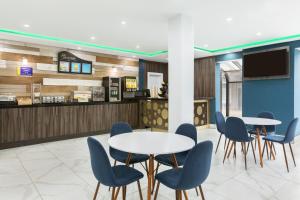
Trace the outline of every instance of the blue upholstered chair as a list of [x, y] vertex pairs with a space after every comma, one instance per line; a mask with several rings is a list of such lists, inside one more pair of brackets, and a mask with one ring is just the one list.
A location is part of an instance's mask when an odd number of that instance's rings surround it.
[[[223, 161], [224, 164], [226, 156], [229, 157], [233, 147], [235, 148], [237, 142], [241, 143], [242, 145], [242, 151], [244, 155], [245, 163], [245, 169], [247, 169], [247, 152], [246, 143], [250, 143], [252, 148], [253, 155], [256, 163], [256, 159], [253, 144], [252, 142], [254, 138], [248, 135], [248, 132], [245, 124], [242, 119], [235, 117], [228, 117], [226, 121], [226, 130], [225, 134], [226, 138], [230, 141], [227, 144], [227, 145]], [[230, 149], [229, 150], [230, 143], [231, 145]]]
[[[197, 131], [194, 125], [187, 123], [183, 123], [185, 124], [181, 124], [177, 129], [175, 133], [181, 135], [186, 136], [194, 140], [195, 144], [197, 144]], [[174, 166], [174, 161], [172, 158], [172, 154], [163, 154], [155, 157], [155, 159], [158, 163], [158, 165], [156, 168], [158, 169], [159, 164], [163, 164], [169, 166]], [[189, 151], [184, 151], [186, 152], [177, 153], [175, 154], [178, 166], [182, 166], [184, 163], [186, 158]]]
[[[271, 112], [266, 111], [258, 113], [257, 117], [261, 118], [274, 119], [275, 119], [274, 114]], [[268, 125], [270, 126], [265, 126], [267, 134], [274, 134], [276, 131], [276, 126], [272, 125]], [[256, 126], [258, 125], [254, 126], [253, 125], [253, 129], [249, 130], [249, 133], [252, 135], [257, 134], [256, 131], [256, 130], [258, 127], [261, 131], [262, 127], [260, 126]], [[260, 133], [264, 135], [264, 133]]]
[[289, 168], [286, 154], [285, 145], [285, 144], [289, 144], [289, 145], [291, 152], [294, 164], [296, 167], [296, 164], [292, 148], [291, 143], [294, 139], [297, 125], [298, 121], [298, 118], [294, 118], [290, 123], [288, 127], [285, 135], [280, 135], [274, 134], [268, 135], [262, 139], [266, 140], [264, 141], [270, 141], [270, 142], [282, 144], [285, 158], [286, 168], [287, 166], [287, 170], [289, 173]]
[[187, 195], [186, 190], [198, 187], [199, 186], [202, 198], [204, 200], [204, 196], [201, 185], [206, 179], [208, 176], [210, 171], [212, 154], [213, 147], [213, 143], [210, 141], [205, 141], [196, 145], [188, 154], [184, 164], [183, 168], [175, 168], [158, 173], [155, 177], [158, 182], [156, 189], [154, 200], [155, 198], [156, 200], [158, 192], [160, 183], [172, 189], [176, 190], [176, 197], [181, 196], [182, 192], [183, 192], [187, 200]]
[[[220, 112], [216, 112], [215, 115], [217, 129], [220, 134], [220, 135], [217, 145], [215, 152], [216, 154], [220, 143], [220, 141], [222, 137], [223, 134], [225, 137], [225, 129], [226, 131], [225, 123], [225, 119], [222, 113]], [[225, 142], [224, 149], [226, 145], [227, 138], [225, 138]]]
[[[128, 123], [123, 122], [119, 122], [114, 124], [113, 125], [111, 131], [110, 137], [112, 137], [121, 134], [128, 133], [132, 132], [132, 129]], [[115, 160], [114, 165], [115, 166], [117, 161], [125, 164], [128, 158], [128, 152], [121, 151], [110, 147], [109, 150], [110, 156]], [[149, 158], [149, 156], [147, 155], [137, 154], [133, 154], [132, 153], [131, 158], [129, 163], [132, 164], [138, 163], [145, 162], [146, 166], [147, 166], [146, 162]]]
[[[257, 127], [260, 131], [260, 135], [265, 136], [265, 134], [262, 129], [264, 127], [267, 134], [267, 135], [271, 134], [275, 134], [276, 130], [276, 126], [272, 125], [266, 126], [259, 126], [257, 125], [252, 127], [254, 128], [249, 130], [249, 134], [252, 136], [255, 136], [257, 135]], [[257, 117], [261, 118], [274, 119], [275, 119], [274, 114], [271, 112], [267, 111], [263, 111], [263, 112], [258, 113]], [[265, 142], [263, 149], [263, 153], [262, 153], [264, 156], [265, 149], [267, 150], [267, 154], [270, 159], [271, 157], [271, 151], [269, 154], [268, 149], [269, 148], [266, 148], [266, 144]], [[275, 153], [276, 155], [276, 150], [274, 145], [271, 142], [271, 146]], [[257, 138], [255, 137], [255, 147], [256, 149]]]
[[90, 136], [87, 140], [89, 148], [90, 153], [92, 170], [94, 175], [98, 182], [94, 196], [93, 200], [96, 200], [98, 191], [100, 186], [100, 183], [106, 186], [113, 187], [112, 199], [114, 200], [117, 199], [118, 194], [121, 187], [125, 187], [125, 186], [134, 182], [137, 182], [140, 196], [142, 200], [142, 196], [139, 179], [143, 178], [143, 174], [137, 170], [124, 165], [120, 165], [111, 167], [108, 157], [102, 145], [95, 139]]

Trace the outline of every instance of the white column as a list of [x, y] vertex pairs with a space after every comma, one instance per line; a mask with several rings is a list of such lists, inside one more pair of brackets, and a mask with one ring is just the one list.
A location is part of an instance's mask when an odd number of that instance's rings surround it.
[[182, 15], [177, 15], [176, 17], [169, 19], [168, 26], [168, 66], [169, 100], [169, 131], [174, 132], [180, 124], [185, 123], [193, 123], [194, 111], [194, 42], [194, 31], [192, 19], [188, 16]]

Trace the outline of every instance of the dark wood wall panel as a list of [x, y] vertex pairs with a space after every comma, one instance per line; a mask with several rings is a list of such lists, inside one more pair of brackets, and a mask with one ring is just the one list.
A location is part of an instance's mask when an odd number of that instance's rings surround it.
[[47, 107], [35, 107], [13, 108], [0, 108], [0, 149], [17, 146], [55, 140], [91, 135], [99, 133], [109, 132], [113, 123], [120, 121], [128, 122], [132, 127], [137, 128], [139, 124], [139, 111], [138, 102], [133, 102], [129, 103], [116, 103], [110, 104], [108, 103], [92, 105], [51, 106]]
[[215, 97], [215, 58], [213, 57], [209, 57], [207, 58], [196, 59], [195, 61], [194, 68], [194, 96], [195, 100], [201, 99], [202, 98]]
[[163, 73], [163, 78], [166, 83], [168, 82], [168, 63], [164, 63], [158, 62], [149, 61], [141, 60], [142, 63], [143, 61], [144, 69], [144, 78], [143, 76], [144, 84], [144, 88], [147, 88], [147, 76], [148, 72], [152, 72]]
[[[209, 58], [205, 58], [195, 59], [194, 68], [194, 94], [195, 100], [202, 99], [202, 98], [215, 97], [215, 58], [213, 57], [207, 57]], [[143, 78], [144, 82], [144, 88], [147, 88], [147, 73], [150, 72], [154, 72], [163, 73], [164, 75], [164, 81], [168, 83], [168, 64], [166, 63], [162, 63], [142, 60], [139, 62], [143, 62], [144, 68]]]

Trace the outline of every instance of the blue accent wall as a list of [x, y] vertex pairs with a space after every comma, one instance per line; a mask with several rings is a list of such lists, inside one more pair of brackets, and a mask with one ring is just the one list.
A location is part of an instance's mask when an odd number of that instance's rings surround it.
[[[277, 126], [277, 133], [285, 133], [285, 132], [290, 121], [295, 117], [300, 117], [300, 90], [298, 89], [300, 85], [300, 52], [294, 49], [300, 47], [300, 41], [293, 41], [284, 43], [271, 45], [249, 49], [247, 49], [242, 52], [228, 54], [217, 56], [216, 59], [217, 62], [236, 59], [242, 58], [242, 54], [256, 51], [272, 49], [273, 48], [282, 47], [286, 46], [290, 47], [290, 78], [284, 79], [258, 80], [247, 80], [243, 81], [243, 103], [242, 107], [243, 111], [243, 116], [256, 116], [258, 112], [265, 111], [269, 111], [273, 112], [276, 118], [282, 121], [282, 125]], [[300, 132], [300, 123], [297, 128], [297, 132]], [[218, 99], [216, 99], [216, 104], [219, 104]], [[216, 85], [220, 81], [216, 79]], [[215, 66], [218, 68], [218, 65]]]
[[[300, 118], [300, 83], [300, 52], [299, 50], [295, 50], [294, 53], [295, 54], [294, 59], [294, 117], [296, 117]], [[297, 132], [299, 136], [300, 130], [300, 123], [297, 127]]]
[[258, 113], [262, 111], [269, 111], [273, 112], [276, 118], [283, 122], [283, 123], [275, 128], [279, 134], [284, 134], [290, 121], [294, 118], [294, 67], [295, 45], [300, 44], [300, 43], [296, 41], [294, 42], [290, 42], [249, 49], [242, 51], [246, 53], [257, 51], [272, 49], [272, 48], [283, 47], [287, 46], [290, 47], [290, 78], [283, 79], [261, 80], [248, 80], [243, 82], [243, 116], [254, 116]]

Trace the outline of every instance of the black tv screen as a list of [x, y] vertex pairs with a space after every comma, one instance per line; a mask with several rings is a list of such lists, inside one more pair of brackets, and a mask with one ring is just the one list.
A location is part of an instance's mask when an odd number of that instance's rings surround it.
[[276, 49], [268, 51], [245, 54], [243, 57], [243, 73], [244, 79], [267, 79], [284, 78], [288, 78], [289, 76], [289, 49], [287, 48], [282, 48], [280, 49]]

